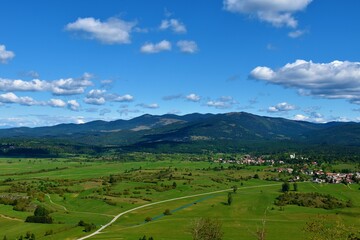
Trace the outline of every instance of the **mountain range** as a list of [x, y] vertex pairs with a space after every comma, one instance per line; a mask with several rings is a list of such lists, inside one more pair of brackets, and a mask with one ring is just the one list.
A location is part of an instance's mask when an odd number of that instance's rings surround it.
[[88, 146], [120, 148], [130, 150], [145, 150], [164, 149], [178, 151], [209, 150], [214, 149], [219, 151], [224, 150], [234, 150], [249, 147], [258, 147], [264, 145], [311, 145], [360, 146], [360, 124], [353, 122], [342, 122], [314, 123], [303, 121], [296, 121], [283, 118], [277, 118], [260, 116], [244, 112], [232, 112], [221, 114], [203, 114], [195, 113], [181, 116], [168, 114], [158, 116], [146, 114], [129, 120], [103, 121], [94, 121], [83, 124], [61, 124], [53, 126], [31, 128], [25, 127], [5, 129], [0, 129], [0, 139], [25, 139], [48, 141], [54, 142], [58, 141], [84, 145]]

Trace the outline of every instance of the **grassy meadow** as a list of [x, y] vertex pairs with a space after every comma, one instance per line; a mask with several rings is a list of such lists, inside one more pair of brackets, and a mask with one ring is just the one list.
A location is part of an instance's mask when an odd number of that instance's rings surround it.
[[[334, 209], [330, 210], [289, 205], [282, 207], [274, 205], [275, 198], [281, 194], [281, 182], [263, 180], [270, 177], [277, 177], [278, 173], [271, 171], [272, 167], [248, 166], [228, 169], [229, 165], [200, 161], [192, 161], [186, 156], [168, 156], [158, 160], [154, 158], [146, 161], [135, 161], [131, 162], [96, 160], [84, 157], [56, 159], [36, 159], [4, 158], [0, 159], [0, 196], [28, 196], [31, 200], [26, 211], [15, 211], [11, 205], [0, 204], [0, 238], [15, 239], [29, 231], [35, 234], [37, 239], [76, 239], [92, 232], [84, 232], [84, 227], [78, 226], [79, 220], [95, 224], [97, 228], [107, 223], [117, 214], [142, 205], [170, 199], [228, 189], [237, 186], [238, 190], [233, 195], [232, 205], [227, 204], [227, 192], [217, 193], [166, 202], [136, 210], [121, 217], [101, 233], [89, 239], [138, 239], [144, 235], [151, 236], [155, 239], [192, 239], [189, 230], [192, 222], [199, 217], [207, 217], [219, 219], [223, 224], [224, 239], [256, 239], [256, 231], [264, 226], [267, 239], [306, 239], [305, 224], [319, 215], [326, 215], [330, 221], [340, 220], [347, 224], [360, 229], [360, 192], [358, 184], [347, 185], [339, 184], [315, 184], [308, 182], [298, 183], [299, 192], [317, 192], [331, 195], [345, 201], [352, 200], [353, 206], [349, 208]], [[52, 210], [50, 216], [54, 219], [54, 224], [25, 223], [26, 217], [32, 215], [37, 204]], [[164, 216], [163, 212], [168, 208], [173, 214]], [[152, 218], [151, 222], [145, 222], [146, 217]], [[259, 177], [253, 178], [256, 173]]]

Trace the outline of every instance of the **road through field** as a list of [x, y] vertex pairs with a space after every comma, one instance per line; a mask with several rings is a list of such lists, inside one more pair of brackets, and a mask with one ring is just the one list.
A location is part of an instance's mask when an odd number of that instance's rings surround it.
[[[117, 215], [108, 223], [100, 227], [99, 229], [92, 233], [86, 236], [76, 239], [78, 240], [82, 240], [90, 238], [101, 233], [101, 231], [108, 227], [117, 220], [117, 219], [126, 214], [137, 210], [140, 209], [155, 205], [164, 203], [172, 201], [180, 200], [190, 198], [207, 195], [230, 191], [233, 191], [232, 187], [231, 189], [227, 189], [215, 191], [204, 193], [192, 195], [181, 197], [164, 200], [144, 205], [122, 212]], [[256, 188], [270, 186], [282, 185], [280, 184], [265, 184], [267, 185], [263, 185], [244, 187], [238, 188], [238, 190], [253, 188]]]

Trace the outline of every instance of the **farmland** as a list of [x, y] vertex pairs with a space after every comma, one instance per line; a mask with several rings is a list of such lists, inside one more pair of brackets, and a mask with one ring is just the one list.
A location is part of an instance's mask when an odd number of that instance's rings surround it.
[[[22, 212], [13, 210], [14, 205], [0, 204], [0, 233], [8, 239], [16, 239], [30, 231], [38, 239], [75, 239], [91, 234], [95, 229], [85, 232], [84, 226], [79, 226], [79, 221], [94, 225], [98, 229], [109, 222], [118, 214], [137, 207], [162, 201], [164, 202], [141, 208], [123, 215], [99, 234], [88, 239], [138, 239], [144, 235], [151, 236], [155, 239], [192, 239], [190, 231], [191, 223], [200, 216], [218, 219], [223, 223], [224, 239], [256, 239], [256, 233], [259, 228], [266, 229], [266, 239], [287, 239], [291, 233], [292, 239], [304, 239], [307, 233], [303, 230], [307, 222], [319, 215], [324, 215], [331, 221], [341, 221], [348, 226], [360, 228], [360, 197], [359, 184], [315, 184], [311, 182], [298, 182], [298, 191], [304, 193], [314, 192], [331, 195], [343, 201], [351, 201], [353, 206], [329, 210], [291, 205], [281, 206], [274, 205], [274, 201], [281, 193], [281, 181], [264, 180], [280, 177], [271, 166], [234, 166], [200, 160], [191, 155], [182, 154], [166, 155], [147, 155], [138, 153], [140, 161], [133, 161], [96, 159], [85, 156], [52, 159], [40, 158], [0, 158], [0, 196], [29, 199]], [[30, 216], [38, 205], [43, 206], [51, 211], [50, 216], [55, 220], [53, 224], [28, 223], [24, 220]], [[233, 200], [232, 205], [227, 204], [227, 192], [233, 192], [233, 186], [237, 187], [237, 192], [232, 194]], [[171, 214], [162, 215], [167, 208]], [[223, 191], [217, 193], [207, 194], [208, 192]], [[151, 221], [145, 222], [146, 217]]]

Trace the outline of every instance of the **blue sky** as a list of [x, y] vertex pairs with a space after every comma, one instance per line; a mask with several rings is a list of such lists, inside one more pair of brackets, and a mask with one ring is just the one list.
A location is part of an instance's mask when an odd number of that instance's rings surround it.
[[32, 127], [69, 122], [80, 123], [98, 119], [109, 120], [132, 118], [146, 113], [155, 114], [219, 113], [241, 111], [262, 115], [315, 122], [342, 121], [360, 121], [360, 35], [359, 16], [360, 0], [211, 0], [156, 0], [128, 0], [50, 1], [4, 0], [0, 20], [0, 127], [28, 126]]

